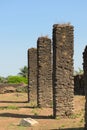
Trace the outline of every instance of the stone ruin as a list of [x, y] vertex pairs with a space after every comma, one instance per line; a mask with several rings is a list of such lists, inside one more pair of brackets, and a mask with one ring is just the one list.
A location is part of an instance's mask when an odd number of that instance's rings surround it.
[[50, 107], [52, 103], [52, 71], [51, 56], [51, 40], [49, 38], [45, 37], [40, 37], [39, 39], [38, 37], [37, 44], [37, 98], [38, 96], [37, 101], [39, 107]]
[[28, 86], [28, 101], [34, 102], [32, 101], [37, 102], [37, 49], [35, 48], [30, 48], [32, 49], [28, 49], [28, 83], [29, 81]]
[[70, 24], [66, 24], [58, 25], [60, 24], [55, 24], [53, 27], [53, 113], [54, 117], [61, 116], [70, 116], [72, 114], [73, 110], [73, 104], [74, 90], [73, 73], [73, 42], [73, 26], [69, 25]]
[[[32, 54], [31, 58], [27, 58], [29, 59], [29, 94], [30, 102], [32, 97], [31, 95], [35, 96], [33, 93], [32, 89], [37, 89], [37, 105], [40, 107], [49, 107], [52, 103], [53, 102], [53, 115], [56, 119], [57, 116], [66, 117], [64, 116], [69, 116], [72, 114], [73, 110], [73, 100], [74, 94], [73, 75], [73, 38], [73, 26], [69, 24], [60, 24], [62, 25], [57, 24], [53, 26], [53, 56], [52, 58], [51, 51], [51, 41], [50, 39], [46, 37], [42, 37], [38, 38], [37, 43], [37, 58], [34, 57], [36, 57], [33, 51], [32, 50]], [[32, 67], [36, 66], [36, 63], [37, 62], [37, 75], [36, 72], [36, 67], [35, 68], [35, 69]], [[33, 72], [35, 71], [35, 75]], [[36, 79], [37, 77], [37, 81], [36, 83]], [[33, 82], [34, 80], [35, 78], [35, 82]], [[36, 98], [32, 98], [35, 99], [36, 101]], [[30, 62], [34, 62], [32, 63], [30, 63]], [[34, 78], [32, 77], [33, 75], [34, 77]], [[52, 61], [53, 58], [53, 63]], [[53, 69], [52, 67], [53, 65]]]
[[74, 94], [77, 95], [85, 95], [84, 88], [84, 75], [82, 74], [78, 74], [80, 75], [75, 75], [74, 78]]
[[83, 63], [84, 77], [84, 83], [85, 85], [84, 84], [85, 96], [86, 101], [85, 104], [85, 130], [87, 130], [87, 45], [86, 47], [83, 54]]

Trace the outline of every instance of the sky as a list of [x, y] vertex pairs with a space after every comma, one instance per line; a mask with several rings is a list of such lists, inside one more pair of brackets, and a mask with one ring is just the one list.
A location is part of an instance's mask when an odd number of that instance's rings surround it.
[[20, 68], [24, 67], [27, 63], [27, 51], [29, 48], [36, 47], [37, 45], [37, 41], [38, 37], [48, 35], [50, 39], [51, 37], [52, 39], [52, 33], [53, 25], [56, 24], [68, 23], [69, 21], [74, 27], [74, 70], [78, 70], [78, 68], [83, 68], [82, 63], [83, 63], [82, 54], [87, 44], [87, 0], [0, 0], [0, 76], [4, 76], [5, 77], [11, 75], [16, 75], [20, 72]]

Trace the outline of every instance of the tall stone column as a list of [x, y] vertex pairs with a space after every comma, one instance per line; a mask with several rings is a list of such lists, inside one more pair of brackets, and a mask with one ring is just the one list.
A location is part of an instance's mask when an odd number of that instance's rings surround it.
[[69, 24], [56, 24], [54, 25], [53, 26], [53, 114], [55, 118], [58, 116], [62, 117], [69, 116], [72, 114], [73, 110], [73, 105], [74, 89], [73, 72], [73, 44], [74, 40], [73, 35], [73, 26]]
[[28, 101], [31, 102], [37, 102], [37, 49], [36, 48], [32, 48], [28, 50]]
[[87, 47], [86, 45], [83, 55], [83, 63], [84, 77], [84, 89], [86, 102], [85, 103], [85, 130], [87, 130]]
[[45, 37], [40, 37], [39, 39], [38, 37], [37, 44], [37, 71], [38, 69], [37, 74], [37, 95], [38, 99], [37, 97], [37, 102], [39, 107], [50, 107], [52, 103], [52, 69], [51, 65], [52, 67], [51, 62], [51, 40], [49, 38]]

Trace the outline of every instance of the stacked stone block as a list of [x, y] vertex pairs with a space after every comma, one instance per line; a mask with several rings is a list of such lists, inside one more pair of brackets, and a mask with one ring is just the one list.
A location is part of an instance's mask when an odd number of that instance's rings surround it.
[[74, 78], [74, 94], [79, 95], [84, 95], [84, 75], [83, 74], [79, 75], [81, 74], [77, 75], [75, 75]]
[[38, 93], [37, 98], [38, 96], [37, 101], [39, 107], [50, 107], [52, 103], [52, 72], [51, 57], [51, 40], [49, 38], [45, 37], [40, 37], [39, 39], [38, 37], [37, 44], [37, 95]]
[[28, 50], [28, 82], [29, 80], [28, 85], [28, 101], [34, 102], [32, 101], [37, 102], [37, 49], [36, 48], [32, 48]]
[[53, 25], [53, 114], [55, 118], [58, 116], [62, 117], [69, 116], [73, 113], [73, 105], [74, 89], [73, 72], [73, 40], [73, 26], [69, 24], [57, 24]]
[[84, 84], [85, 98], [86, 99], [85, 106], [85, 130], [87, 130], [87, 45], [86, 47], [83, 54], [83, 63], [84, 77]]

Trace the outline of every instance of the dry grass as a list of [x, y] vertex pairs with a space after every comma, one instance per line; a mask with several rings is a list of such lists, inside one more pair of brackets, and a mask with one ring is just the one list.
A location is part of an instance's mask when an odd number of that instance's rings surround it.
[[[85, 100], [84, 96], [75, 96], [74, 99], [74, 113], [70, 118], [64, 119], [59, 118], [57, 119], [53, 119], [52, 116], [52, 108], [45, 108], [39, 109], [41, 108], [36, 108], [34, 103], [27, 103], [27, 94], [23, 93], [11, 93], [7, 94], [0, 94], [0, 130], [83, 130], [84, 124], [84, 108]], [[26, 127], [18, 126], [19, 123], [22, 118], [28, 118], [30, 117], [38, 121], [39, 123], [39, 125], [38, 126], [30, 127]]]

